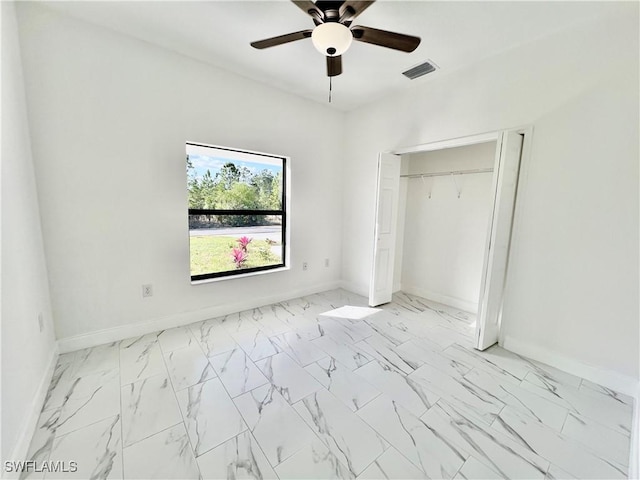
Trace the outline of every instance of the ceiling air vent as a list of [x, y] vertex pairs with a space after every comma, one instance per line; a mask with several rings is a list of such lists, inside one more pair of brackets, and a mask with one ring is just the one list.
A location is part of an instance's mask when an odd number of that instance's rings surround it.
[[424, 62], [415, 66], [404, 72], [402, 74], [412, 80], [432, 72], [436, 70], [436, 65], [428, 60]]

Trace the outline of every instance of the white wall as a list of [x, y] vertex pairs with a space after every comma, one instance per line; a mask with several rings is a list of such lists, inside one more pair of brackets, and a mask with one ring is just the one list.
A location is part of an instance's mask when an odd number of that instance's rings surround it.
[[370, 273], [377, 154], [382, 151], [527, 124], [534, 125], [532, 153], [523, 165], [522, 182], [517, 202], [514, 234], [504, 308], [504, 334], [538, 350], [543, 347], [559, 356], [632, 378], [638, 379], [638, 146], [639, 142], [638, 105], [638, 3], [617, 3], [618, 15], [597, 19], [454, 72], [442, 72], [407, 91], [348, 114], [343, 217], [343, 274], [345, 285], [365, 293]]
[[[341, 179], [344, 115], [319, 104], [307, 101], [126, 36], [57, 13], [25, 1], [18, 8], [34, 154], [57, 334], [60, 339], [126, 326], [99, 337], [103, 342], [134, 330], [130, 325], [139, 325], [141, 331], [199, 319], [335, 286], [340, 279]], [[292, 270], [284, 272], [194, 286], [190, 284], [185, 161], [185, 140], [291, 156], [292, 206], [290, 214]], [[153, 283], [154, 297], [142, 299], [141, 284]], [[81, 338], [77, 343], [62, 342], [68, 348], [85, 344]], [[302, 261], [309, 262], [309, 271], [302, 272]], [[324, 267], [324, 257], [331, 260], [329, 269]]]
[[[1, 334], [2, 342], [1, 453], [3, 464], [5, 460], [23, 460], [33, 431], [42, 399], [42, 388], [47, 388], [51, 362], [55, 359], [55, 341], [39, 213], [30, 142], [16, 19], [13, 3], [1, 2], [2, 28], [2, 89], [1, 172], [2, 258]], [[42, 312], [45, 329], [40, 333], [37, 318]]]
[[[489, 217], [492, 205], [492, 173], [462, 175], [410, 178], [407, 182], [406, 201], [402, 252], [403, 264], [396, 266], [402, 270], [401, 283], [403, 291], [472, 312], [477, 312]], [[496, 141], [475, 145], [404, 155], [409, 163], [409, 174], [493, 168], [495, 159]]]

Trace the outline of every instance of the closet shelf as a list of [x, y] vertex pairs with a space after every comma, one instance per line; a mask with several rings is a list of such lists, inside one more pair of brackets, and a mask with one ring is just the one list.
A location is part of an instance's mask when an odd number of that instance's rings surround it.
[[400, 177], [407, 178], [419, 178], [439, 176], [462, 175], [468, 174], [472, 174], [489, 173], [493, 172], [493, 168], [486, 168], [482, 169], [477, 169], [463, 170], [443, 172], [420, 173], [416, 174], [408, 174], [400, 175]]

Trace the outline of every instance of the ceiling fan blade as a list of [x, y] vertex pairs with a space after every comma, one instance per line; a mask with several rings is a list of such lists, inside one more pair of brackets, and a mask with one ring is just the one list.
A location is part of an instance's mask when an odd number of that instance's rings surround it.
[[389, 48], [406, 52], [411, 52], [415, 50], [422, 40], [418, 37], [362, 26], [356, 26], [351, 28], [354, 40], [372, 44]]
[[339, 10], [340, 15], [339, 19], [340, 23], [345, 23], [348, 27], [352, 21], [358, 16], [365, 11], [368, 7], [372, 5], [375, 0], [346, 0], [341, 6]]
[[342, 63], [341, 56], [340, 55], [336, 56], [326, 56], [327, 62], [327, 76], [331, 77], [339, 75], [342, 73]]
[[312, 1], [308, 0], [292, 0], [292, 2], [302, 10], [313, 18], [315, 24], [318, 25], [324, 22], [324, 14], [322, 10], [315, 5]]
[[307, 38], [311, 37], [312, 30], [305, 30], [296, 32], [278, 36], [262, 40], [251, 42], [251, 46], [257, 49], [263, 49]]

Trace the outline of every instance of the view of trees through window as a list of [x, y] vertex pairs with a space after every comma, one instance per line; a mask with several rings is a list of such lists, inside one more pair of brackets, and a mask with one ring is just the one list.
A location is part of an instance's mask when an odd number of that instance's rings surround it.
[[[200, 162], [200, 158], [191, 159], [187, 156], [187, 167], [189, 183], [189, 208], [196, 209], [252, 209], [279, 210], [282, 206], [282, 194], [281, 190], [282, 172], [275, 173], [266, 168], [256, 172], [245, 166], [239, 166], [230, 161], [223, 164], [214, 174], [209, 167], [201, 177], [193, 165], [193, 161]], [[260, 168], [259, 164], [252, 168]]]
[[274, 268], [284, 266], [284, 228], [286, 221], [284, 207], [284, 162], [283, 158], [191, 144], [187, 144], [187, 176], [189, 200], [190, 262], [192, 280], [196, 280]]

